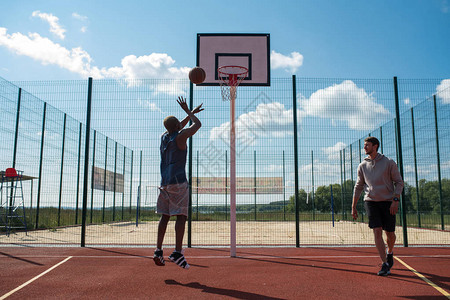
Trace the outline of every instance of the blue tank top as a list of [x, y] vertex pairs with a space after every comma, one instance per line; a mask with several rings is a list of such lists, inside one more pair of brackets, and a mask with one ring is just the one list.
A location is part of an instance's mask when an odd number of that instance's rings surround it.
[[161, 186], [172, 184], [182, 183], [187, 181], [185, 170], [187, 153], [187, 149], [183, 150], [179, 149], [177, 145], [175, 140], [179, 133], [180, 132], [175, 132], [171, 134], [165, 132], [161, 137], [161, 143], [160, 147], [161, 161], [160, 167], [161, 175]]

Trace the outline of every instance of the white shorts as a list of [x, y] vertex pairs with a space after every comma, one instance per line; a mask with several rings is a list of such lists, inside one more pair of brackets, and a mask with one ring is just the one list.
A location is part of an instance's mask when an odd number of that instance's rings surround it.
[[157, 208], [156, 213], [161, 214], [172, 216], [175, 215], [183, 215], [188, 216], [189, 197], [188, 182], [177, 184], [171, 184], [164, 186], [159, 187], [159, 194], [157, 202]]

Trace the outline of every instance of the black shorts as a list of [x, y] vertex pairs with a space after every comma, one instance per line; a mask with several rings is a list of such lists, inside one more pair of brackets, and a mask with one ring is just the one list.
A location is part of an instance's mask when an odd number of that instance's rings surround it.
[[368, 216], [369, 222], [369, 227], [373, 229], [373, 228], [382, 227], [382, 229], [388, 232], [395, 232], [396, 220], [396, 216], [390, 214], [390, 208], [392, 201], [383, 201], [379, 202], [375, 201], [364, 201], [365, 210]]

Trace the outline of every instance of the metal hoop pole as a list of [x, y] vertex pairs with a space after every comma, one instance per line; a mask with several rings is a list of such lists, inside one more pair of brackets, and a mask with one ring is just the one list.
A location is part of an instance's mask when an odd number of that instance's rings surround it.
[[235, 141], [235, 109], [236, 87], [231, 85], [230, 90], [230, 153], [230, 257], [236, 257], [236, 164]]

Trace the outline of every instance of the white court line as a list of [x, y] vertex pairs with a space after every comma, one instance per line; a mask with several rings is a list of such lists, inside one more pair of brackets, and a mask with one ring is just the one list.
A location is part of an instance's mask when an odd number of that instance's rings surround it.
[[[18, 291], [34, 281], [43, 276], [54, 269], [67, 261], [73, 257], [71, 256], [67, 257], [67, 258], [48, 269], [42, 273], [36, 276], [23, 284], [9, 292], [0, 297], [0, 300], [2, 300], [8, 297], [14, 293]], [[50, 257], [52, 256], [47, 256]]]
[[[237, 255], [236, 258], [274, 258], [297, 259], [320, 258], [329, 258], [333, 259], [346, 258], [378, 258], [378, 255], [361, 255], [357, 256], [353, 255], [337, 255], [331, 256], [323, 255], [319, 256], [315, 255], [293, 256], [271, 255]], [[80, 255], [78, 256], [74, 255], [69, 258], [91, 258], [102, 259], [100, 258], [116, 259], [120, 258], [125, 259], [153, 258], [153, 256], [135, 255], [109, 255], [105, 256], [91, 255]], [[211, 255], [195, 256], [185, 255], [186, 258], [193, 259], [226, 259], [231, 257], [228, 255]], [[450, 255], [396, 255], [396, 257], [421, 258], [450, 258]], [[25, 255], [19, 257], [24, 258], [50, 258], [65, 257], [67, 256], [54, 255], [56, 256], [48, 255]], [[10, 257], [4, 256], [0, 256], [0, 258], [8, 258]]]

